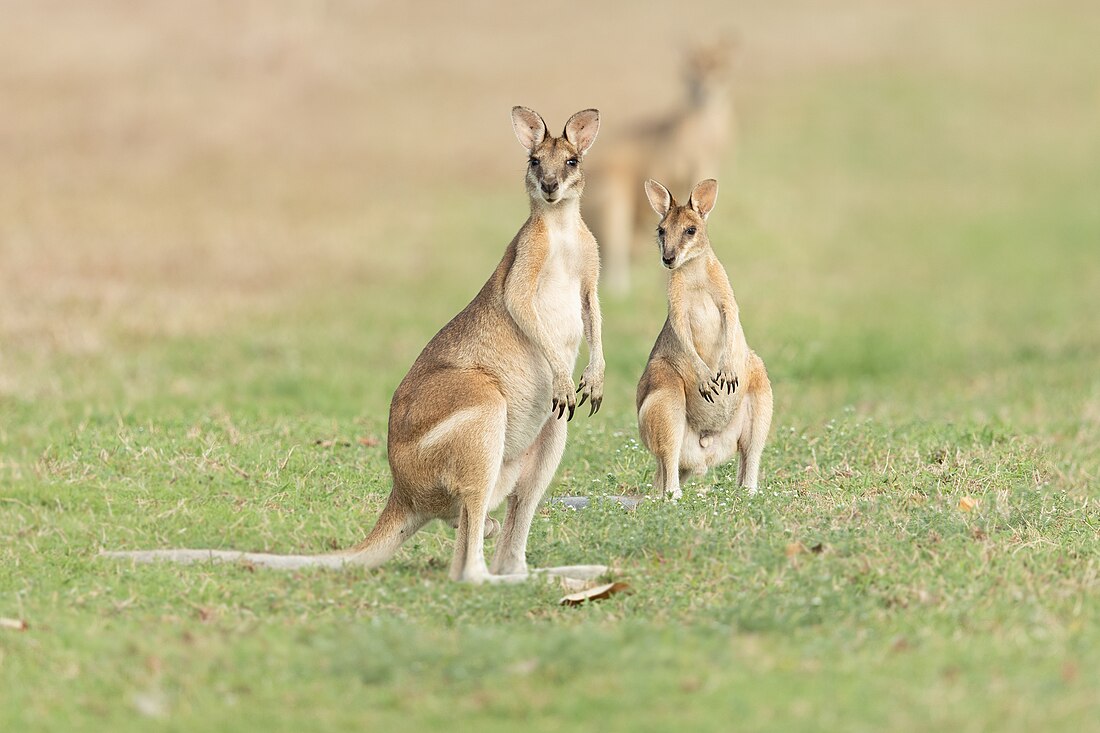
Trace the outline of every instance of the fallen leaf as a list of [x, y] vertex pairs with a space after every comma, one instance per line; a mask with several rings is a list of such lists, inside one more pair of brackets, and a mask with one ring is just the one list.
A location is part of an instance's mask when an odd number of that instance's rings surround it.
[[0, 618], [0, 628], [2, 628], [19, 631], [27, 631], [29, 627], [28, 623], [22, 619]]
[[561, 605], [576, 606], [589, 601], [602, 600], [616, 594], [630, 591], [629, 584], [622, 582], [614, 582], [607, 584], [597, 586], [567, 595], [561, 598], [559, 602]]
[[338, 446], [341, 447], [349, 447], [353, 444], [350, 441], [337, 439], [316, 439], [314, 444], [323, 448], [329, 448]]
[[380, 441], [377, 437], [373, 436], [362, 436], [358, 438], [358, 443], [365, 447], [374, 447], [379, 445]]
[[965, 496], [959, 500], [958, 509], [963, 512], [970, 512], [975, 509], [978, 503], [973, 497]]
[[793, 542], [795, 543], [790, 543], [786, 546], [785, 551], [786, 556], [790, 559], [794, 559], [798, 555], [807, 551], [807, 548], [800, 542]]

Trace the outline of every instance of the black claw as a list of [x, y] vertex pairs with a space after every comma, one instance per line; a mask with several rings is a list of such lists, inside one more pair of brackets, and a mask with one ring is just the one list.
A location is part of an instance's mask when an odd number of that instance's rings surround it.
[[590, 403], [590, 410], [589, 417], [594, 415], [598, 407], [598, 402], [594, 400]]
[[602, 405], [602, 397], [601, 399], [594, 401], [595, 407], [593, 414], [594, 414], [599, 411], [599, 410]]
[[567, 421], [571, 421], [573, 418], [575, 409], [575, 405], [570, 405], [568, 411], [568, 417]]
[[586, 392], [582, 394], [580, 399], [575, 406], [579, 407], [583, 405], [588, 398], [589, 394]]
[[578, 386], [575, 393], [580, 393], [584, 387], [584, 384], [583, 379], [582, 381]]

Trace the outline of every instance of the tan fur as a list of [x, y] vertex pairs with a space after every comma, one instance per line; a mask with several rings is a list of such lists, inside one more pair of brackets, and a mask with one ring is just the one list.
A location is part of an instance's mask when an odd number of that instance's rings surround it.
[[717, 181], [705, 180], [696, 185], [686, 206], [679, 206], [663, 185], [651, 180], [644, 186], [652, 207], [661, 217], [657, 233], [663, 263], [671, 270], [668, 283], [669, 314], [653, 348], [637, 389], [636, 401], [641, 439], [658, 461], [654, 487], [673, 500], [682, 496], [680, 484], [689, 474], [701, 474], [739, 453], [738, 484], [755, 491], [759, 478], [760, 460], [772, 418], [772, 390], [763, 361], [747, 345], [739, 318], [739, 310], [725, 270], [712, 251], [705, 223], [717, 197]]
[[734, 50], [732, 41], [725, 39], [713, 44], [694, 48], [687, 55], [684, 71], [684, 98], [663, 117], [638, 121], [617, 139], [604, 142], [590, 169], [591, 191], [585, 202], [585, 219], [591, 222], [600, 244], [606, 284], [615, 294], [629, 291], [631, 254], [640, 249], [649, 228], [644, 202], [637, 187], [638, 181], [651, 177], [663, 179], [680, 190], [707, 176], [716, 175], [718, 164], [729, 145], [733, 126], [733, 108], [729, 86]]
[[[603, 397], [604, 370], [598, 297], [599, 257], [596, 241], [581, 219], [579, 202], [585, 183], [580, 161], [596, 137], [600, 120], [596, 110], [585, 110], [571, 117], [561, 138], [548, 135], [543, 119], [530, 109], [515, 107], [512, 114], [514, 130], [530, 156], [525, 180], [532, 211], [480, 293], [428, 343], [394, 393], [389, 416], [388, 455], [394, 484], [387, 504], [370, 535], [352, 550], [332, 556], [283, 556], [197, 550], [177, 550], [116, 554], [141, 560], [164, 559], [186, 561], [201, 559], [247, 560], [275, 567], [352, 564], [374, 566], [386, 561], [400, 545], [428, 521], [437, 518], [456, 523], [457, 535], [451, 577], [468, 582], [521, 579], [527, 575], [525, 548], [534, 512], [561, 459], [566, 440], [566, 412], [571, 420], [578, 401], [590, 400], [590, 415], [598, 409]], [[508, 510], [490, 574], [484, 555], [484, 536], [498, 527], [487, 513], [507, 498]], [[590, 359], [576, 390], [571, 376], [582, 337], [587, 340]]]

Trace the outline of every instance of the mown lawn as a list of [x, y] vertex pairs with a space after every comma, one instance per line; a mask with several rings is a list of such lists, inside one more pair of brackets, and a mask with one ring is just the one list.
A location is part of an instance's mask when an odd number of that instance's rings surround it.
[[[678, 505], [649, 498], [630, 512], [602, 496], [648, 493], [653, 467], [637, 440], [632, 392], [666, 308], [660, 267], [640, 261], [632, 297], [604, 303], [608, 395], [597, 417], [573, 419], [568, 449], [549, 494], [593, 497], [583, 511], [546, 502], [530, 535], [530, 564], [606, 563], [634, 592], [576, 608], [559, 606], [562, 588], [548, 583], [472, 588], [446, 580], [454, 531], [431, 524], [382, 569], [282, 573], [237, 566], [136, 566], [97, 559], [98, 550], [185, 546], [319, 553], [356, 542], [369, 528], [389, 490], [384, 444], [389, 397], [425, 341], [477, 291], [526, 214], [518, 175], [475, 186], [443, 180], [419, 196], [332, 203], [344, 216], [310, 239], [323, 218], [307, 185], [271, 210], [273, 233], [283, 216], [301, 238], [270, 255], [318, 259], [307, 272], [265, 264], [270, 282], [242, 305], [184, 280], [166, 301], [135, 300], [150, 316], [42, 293], [38, 315], [57, 327], [46, 340], [27, 329], [0, 334], [0, 617], [27, 620], [27, 631], [0, 628], [0, 730], [624, 730], [1100, 730], [1100, 214], [1100, 99], [1088, 4], [1067, 2], [1061, 13], [1024, 2], [926, 21], [897, 53], [762, 82], [745, 95], [737, 153], [724, 176], [710, 235], [732, 278], [749, 341], [768, 363], [777, 401], [762, 490], [751, 498], [735, 487], [733, 465], [690, 485]], [[12, 205], [3, 231], [8, 248], [38, 220]], [[259, 205], [236, 189], [224, 202], [228, 213]], [[499, 144], [519, 156], [502, 111]], [[77, 338], [91, 322], [97, 328], [92, 346]]]

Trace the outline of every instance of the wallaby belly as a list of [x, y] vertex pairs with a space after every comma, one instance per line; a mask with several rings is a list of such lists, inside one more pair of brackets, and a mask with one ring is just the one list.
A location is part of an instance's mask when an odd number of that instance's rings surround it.
[[[517, 364], [516, 379], [508, 378], [509, 386], [505, 394], [508, 404], [505, 457], [506, 461], [519, 457], [534, 441], [551, 415], [553, 376], [548, 361], [530, 340], [522, 351], [522, 363]], [[563, 354], [572, 369], [575, 365], [583, 332], [579, 279], [551, 273], [540, 279], [536, 302], [537, 311], [555, 347]]]

